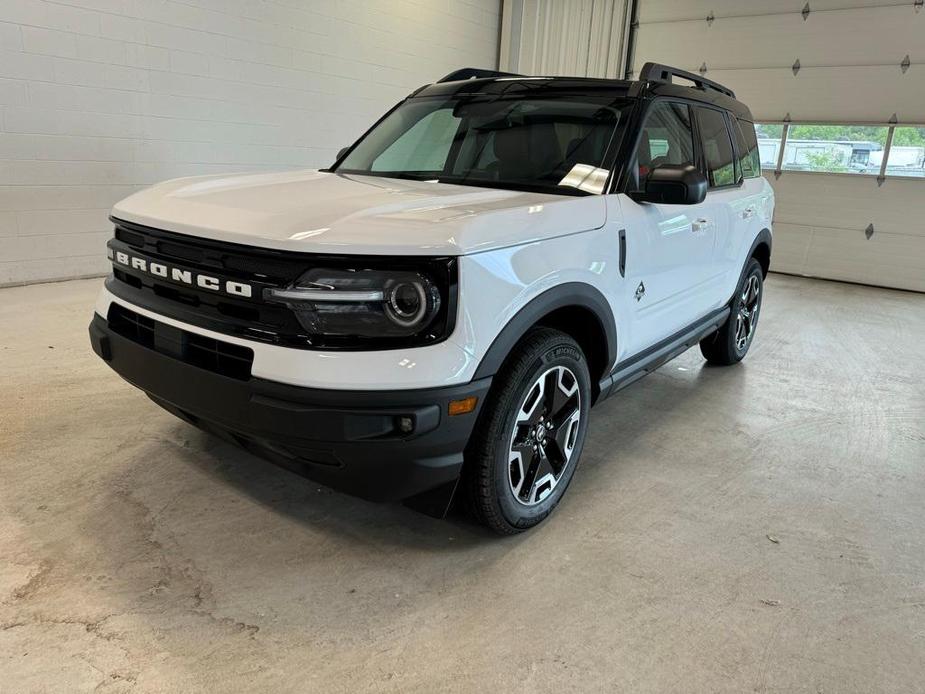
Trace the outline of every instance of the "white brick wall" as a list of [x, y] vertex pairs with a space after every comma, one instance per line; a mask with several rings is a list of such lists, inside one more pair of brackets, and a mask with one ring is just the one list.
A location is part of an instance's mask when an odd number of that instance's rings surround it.
[[328, 165], [339, 148], [352, 142], [370, 123], [411, 90], [462, 66], [496, 67], [501, 0], [0, 0], [0, 285], [105, 273], [104, 241], [111, 235], [107, 214], [113, 203], [145, 184], [185, 175]]

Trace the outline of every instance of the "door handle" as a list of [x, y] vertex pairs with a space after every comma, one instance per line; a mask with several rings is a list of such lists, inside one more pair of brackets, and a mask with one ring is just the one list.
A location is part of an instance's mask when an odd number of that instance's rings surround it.
[[692, 222], [692, 231], [696, 232], [704, 230], [711, 225], [708, 219], [700, 218]]

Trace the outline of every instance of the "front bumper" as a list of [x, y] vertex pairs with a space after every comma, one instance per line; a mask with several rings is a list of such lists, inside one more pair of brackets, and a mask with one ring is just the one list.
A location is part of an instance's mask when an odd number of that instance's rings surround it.
[[[226, 438], [282, 466], [338, 490], [376, 501], [390, 501], [421, 497], [426, 507], [429, 492], [454, 488], [463, 463], [463, 452], [490, 384], [490, 378], [456, 386], [416, 390], [364, 391], [303, 388], [252, 377], [245, 379], [232, 378], [182, 361], [176, 354], [142, 344], [114, 331], [103, 317], [96, 313], [89, 327], [92, 349], [126, 380], [147, 393], [157, 403], [196, 426]], [[448, 417], [448, 402], [471, 396], [479, 398], [475, 412]], [[413, 432], [402, 433], [400, 420], [411, 417]], [[444, 503], [445, 493], [434, 493], [437, 506]], [[440, 509], [422, 508], [439, 515]]]

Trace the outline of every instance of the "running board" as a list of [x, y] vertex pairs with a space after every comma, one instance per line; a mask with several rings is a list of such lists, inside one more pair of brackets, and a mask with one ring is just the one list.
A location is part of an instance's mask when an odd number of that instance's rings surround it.
[[727, 319], [730, 313], [730, 307], [726, 306], [718, 310], [651, 347], [617, 364], [615, 370], [600, 382], [600, 394], [597, 400], [599, 402], [658, 368], [696, 344], [702, 339], [717, 330]]

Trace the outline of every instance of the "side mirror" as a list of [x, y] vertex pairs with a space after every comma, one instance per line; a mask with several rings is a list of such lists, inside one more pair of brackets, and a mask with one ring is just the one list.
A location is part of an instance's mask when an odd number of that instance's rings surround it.
[[698, 204], [704, 201], [708, 187], [707, 177], [698, 169], [691, 165], [663, 164], [651, 170], [646, 178], [643, 191], [631, 194], [632, 198], [638, 202], [644, 202], [687, 205]]
[[347, 152], [349, 149], [349, 147], [344, 147], [338, 151], [335, 161], [340, 161]]

